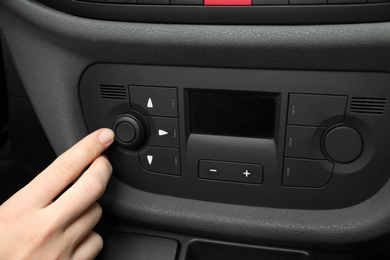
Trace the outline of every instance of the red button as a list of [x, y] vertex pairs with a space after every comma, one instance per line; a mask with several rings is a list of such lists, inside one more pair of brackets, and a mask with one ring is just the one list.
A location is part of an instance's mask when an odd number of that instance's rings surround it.
[[252, 0], [204, 0], [204, 5], [207, 6], [248, 6], [252, 5]]

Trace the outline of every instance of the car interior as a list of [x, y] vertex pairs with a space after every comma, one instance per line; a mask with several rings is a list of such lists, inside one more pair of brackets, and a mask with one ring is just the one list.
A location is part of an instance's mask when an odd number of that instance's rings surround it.
[[390, 97], [390, 0], [40, 0], [1, 0], [0, 8], [0, 204], [29, 182], [57, 157], [89, 133], [104, 127], [113, 129], [116, 142], [105, 152], [113, 167], [113, 175], [99, 203], [105, 212], [95, 230], [103, 237], [104, 246], [97, 259], [177, 260], [248, 259], [390, 259], [390, 113], [387, 101]]

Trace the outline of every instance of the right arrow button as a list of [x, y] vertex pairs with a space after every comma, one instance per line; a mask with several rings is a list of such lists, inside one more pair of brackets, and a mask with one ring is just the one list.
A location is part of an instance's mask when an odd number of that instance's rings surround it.
[[147, 116], [146, 118], [149, 124], [150, 132], [149, 138], [146, 143], [146, 145], [165, 147], [175, 148], [179, 148], [179, 142], [178, 119], [174, 118], [154, 117]]
[[158, 135], [161, 136], [169, 135], [168, 134], [168, 132], [164, 130], [160, 129], [158, 131]]

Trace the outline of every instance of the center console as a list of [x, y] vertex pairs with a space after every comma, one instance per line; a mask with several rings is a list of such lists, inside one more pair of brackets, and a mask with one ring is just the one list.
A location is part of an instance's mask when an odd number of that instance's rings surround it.
[[215, 202], [256, 206], [305, 209], [331, 209], [344, 207], [359, 203], [376, 193], [388, 180], [389, 164], [383, 155], [389, 153], [389, 137], [390, 123], [387, 103], [390, 93], [388, 86], [390, 76], [384, 73], [285, 71], [129, 65], [96, 64], [86, 70], [80, 81], [80, 97], [84, 115], [89, 131], [104, 127], [112, 128], [116, 135], [116, 142], [107, 153], [114, 168], [114, 175], [123, 182], [136, 188], [155, 193]]

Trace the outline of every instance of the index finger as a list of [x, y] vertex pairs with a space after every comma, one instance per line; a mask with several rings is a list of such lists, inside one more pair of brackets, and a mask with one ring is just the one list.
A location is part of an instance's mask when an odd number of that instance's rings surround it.
[[114, 139], [114, 134], [112, 130], [108, 129], [100, 129], [87, 136], [61, 155], [49, 166], [27, 185], [22, 191], [26, 192], [24, 198], [31, 198], [30, 204], [39, 207], [44, 207], [51, 203], [54, 198], [62, 191], [74, 180], [79, 176], [82, 171], [106, 149], [111, 145]]

